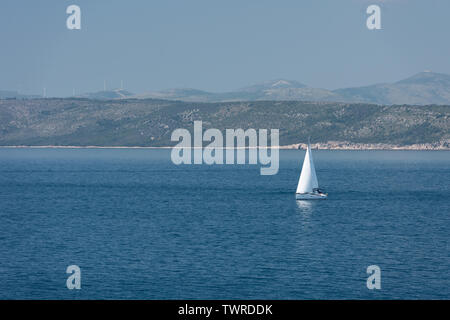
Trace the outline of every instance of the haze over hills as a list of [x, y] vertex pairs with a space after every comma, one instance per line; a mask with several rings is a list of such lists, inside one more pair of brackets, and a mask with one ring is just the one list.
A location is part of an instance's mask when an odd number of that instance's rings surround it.
[[219, 102], [242, 101], [277, 100], [321, 101], [339, 101], [338, 96], [327, 90], [323, 89], [310, 88], [303, 84], [293, 80], [277, 79], [275, 80], [267, 81], [249, 86], [229, 92], [220, 93], [216, 93], [192, 89], [186, 89], [180, 88], [146, 93], [134, 96], [137, 98], [151, 98], [197, 102]]
[[[421, 105], [435, 104], [450, 105], [450, 75], [432, 72], [424, 71], [402, 80], [392, 83], [384, 83], [358, 87], [345, 88], [333, 90], [318, 88], [313, 88], [294, 80], [277, 79], [260, 83], [233, 91], [218, 93], [189, 88], [176, 88], [151, 92], [135, 94], [127, 90], [121, 89], [106, 90], [82, 94], [76, 97], [103, 100], [136, 98], [134, 99], [153, 99], [176, 100], [191, 102], [218, 102], [271, 100], [276, 101], [307, 101], [326, 102], [367, 103], [386, 105], [400, 104]], [[0, 98], [35, 98], [40, 96], [22, 95], [13, 91], [0, 91]]]
[[394, 83], [386, 83], [367, 86], [330, 90], [318, 88], [312, 88], [296, 81], [279, 79], [265, 82], [230, 92], [220, 93], [215, 93], [192, 89], [173, 89], [136, 95], [135, 98], [151, 98], [188, 101], [207, 102], [246, 101], [271, 100], [281, 100], [343, 102], [360, 102], [380, 104], [384, 105], [401, 104], [423, 105], [430, 104], [450, 104], [450, 75], [425, 71]]
[[382, 104], [413, 104], [417, 105], [434, 104], [450, 104], [450, 75], [430, 72], [422, 72], [406, 79], [390, 84], [378, 84], [370, 86], [354, 88], [340, 89], [333, 91], [342, 97], [343, 101], [355, 101]]

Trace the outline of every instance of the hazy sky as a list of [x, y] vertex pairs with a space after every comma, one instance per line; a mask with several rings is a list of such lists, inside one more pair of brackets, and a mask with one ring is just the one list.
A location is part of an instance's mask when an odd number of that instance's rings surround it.
[[[395, 81], [424, 70], [446, 73], [450, 73], [450, 0], [386, 0], [382, 1], [350, 0], [182, 0], [121, 1], [91, 0], [0, 0], [0, 90], [19, 90], [23, 93], [41, 93], [46, 86], [48, 96], [70, 96], [74, 87], [77, 93], [102, 90], [105, 78], [108, 88], [120, 87], [120, 81], [124, 79], [124, 87], [136, 93], [175, 87], [189, 87], [213, 91], [227, 91], [257, 82], [278, 78], [297, 80], [310, 86], [330, 89]], [[366, 26], [366, 8], [371, 4], [380, 4], [382, 30], [368, 30]], [[81, 30], [67, 30], [66, 25], [66, 7], [72, 4], [81, 6]]]

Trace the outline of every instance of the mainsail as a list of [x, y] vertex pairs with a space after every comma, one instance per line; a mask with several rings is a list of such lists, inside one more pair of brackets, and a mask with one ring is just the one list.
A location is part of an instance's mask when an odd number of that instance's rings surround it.
[[318, 182], [312, 155], [311, 152], [311, 147], [309, 142], [308, 145], [305, 156], [301, 173], [296, 193], [309, 193], [313, 192], [313, 189], [318, 188]]

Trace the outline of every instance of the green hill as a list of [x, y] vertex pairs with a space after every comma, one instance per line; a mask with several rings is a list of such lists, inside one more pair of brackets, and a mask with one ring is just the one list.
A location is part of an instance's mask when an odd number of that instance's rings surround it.
[[450, 106], [415, 106], [403, 105], [385, 106], [366, 104], [353, 104], [320, 102], [272, 101], [201, 103], [145, 99], [93, 100], [91, 99], [58, 99], [0, 100], [0, 145], [5, 146], [19, 145], [127, 146], [169, 146], [175, 144], [170, 141], [171, 132], [177, 128], [192, 128], [194, 120], [203, 120], [203, 128], [214, 127], [222, 130], [230, 128], [280, 129], [280, 144], [285, 145], [303, 142], [310, 136], [312, 142], [344, 141], [351, 143], [380, 143], [405, 145], [429, 143], [448, 146], [450, 138]]

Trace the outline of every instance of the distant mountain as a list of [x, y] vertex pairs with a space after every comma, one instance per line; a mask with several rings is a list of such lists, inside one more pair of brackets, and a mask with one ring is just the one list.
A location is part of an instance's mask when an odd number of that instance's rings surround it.
[[101, 91], [89, 93], [86, 93], [79, 96], [79, 97], [93, 99], [104, 100], [115, 99], [119, 99], [128, 98], [134, 95], [134, 94], [126, 90], [122, 89], [113, 89], [111, 90]]
[[417, 105], [434, 104], [450, 104], [450, 75], [430, 72], [421, 72], [411, 77], [391, 84], [378, 84], [369, 86], [352, 88], [339, 89], [333, 92], [342, 97], [342, 101], [363, 102], [392, 105], [393, 104], [413, 104]]
[[333, 102], [359, 102], [380, 104], [384, 105], [403, 104], [423, 105], [430, 104], [450, 104], [450, 75], [431, 72], [421, 72], [409, 78], [393, 83], [386, 83], [367, 86], [330, 90], [318, 88], [311, 88], [299, 82], [291, 80], [278, 79], [264, 82], [229, 92], [221, 93], [215, 93], [192, 89], [173, 89], [142, 94], [133, 97], [140, 98], [151, 98], [197, 102], [216, 102], [272, 100], [281, 101], [310, 101]]
[[299, 82], [291, 80], [279, 79], [268, 81], [242, 88], [234, 92], [230, 92], [222, 95], [222, 99], [218, 101], [229, 101], [248, 100], [252, 101], [265, 100], [295, 100], [318, 101], [332, 101], [335, 94], [325, 89], [309, 88], [305, 85]]
[[323, 89], [309, 88], [305, 85], [297, 81], [280, 79], [267, 81], [249, 86], [233, 91], [221, 93], [216, 93], [187, 88], [185, 89], [172, 89], [142, 94], [134, 96], [136, 98], [151, 98], [171, 100], [177, 100], [195, 102], [220, 102], [243, 101], [278, 100], [298, 100], [321, 101], [337, 101], [338, 96], [331, 91]]
[[171, 89], [137, 95], [134, 97], [139, 98], [151, 98], [173, 100], [177, 100], [197, 102], [208, 102], [231, 101], [240, 101], [244, 100], [249, 101], [270, 99], [272, 94], [280, 90], [293, 90], [306, 87], [305, 85], [295, 81], [289, 80], [277, 79], [256, 84], [233, 91], [222, 93], [215, 93], [188, 88], [182, 89], [184, 88]]
[[289, 89], [293, 89], [304, 88], [307, 86], [299, 82], [291, 80], [277, 79], [275, 80], [267, 81], [260, 83], [255, 84], [247, 87], [242, 88], [237, 91], [242, 92], [248, 92], [259, 93], [264, 92], [270, 90]]

